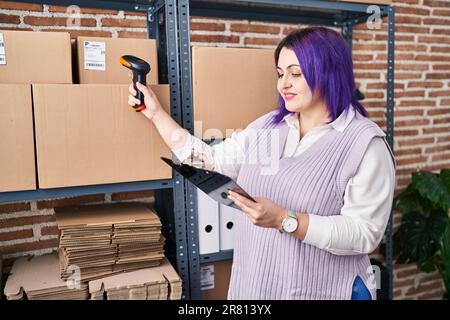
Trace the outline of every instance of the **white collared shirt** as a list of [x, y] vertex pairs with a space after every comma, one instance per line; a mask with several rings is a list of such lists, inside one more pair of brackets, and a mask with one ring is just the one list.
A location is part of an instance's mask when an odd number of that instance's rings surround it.
[[[382, 138], [375, 137], [369, 144], [355, 176], [350, 179], [345, 189], [343, 206], [341, 210], [341, 215], [333, 216], [321, 216], [309, 213], [309, 225], [304, 242], [337, 255], [369, 254], [377, 248], [383, 236], [391, 210], [395, 186], [395, 170], [390, 152]], [[177, 150], [172, 150], [180, 161], [185, 161], [191, 154], [193, 150], [204, 154], [209, 162], [213, 164], [214, 170], [236, 179], [239, 173], [240, 165], [244, 160], [244, 147], [246, 139], [246, 130], [235, 132], [222, 142], [211, 146], [189, 134], [185, 145]], [[322, 135], [331, 130], [343, 131], [354, 117], [356, 111], [352, 105], [347, 112], [343, 112], [340, 116], [331, 123], [312, 128], [300, 140], [300, 125], [296, 114], [290, 114], [284, 117], [289, 129], [282, 157], [298, 156], [316, 142]]]

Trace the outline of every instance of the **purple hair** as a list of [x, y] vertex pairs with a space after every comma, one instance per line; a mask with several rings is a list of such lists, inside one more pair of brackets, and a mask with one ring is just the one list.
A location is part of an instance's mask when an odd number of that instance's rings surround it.
[[[300, 64], [305, 79], [313, 95], [318, 89], [328, 109], [333, 122], [351, 103], [363, 116], [367, 117], [367, 112], [363, 106], [358, 102], [354, 77], [352, 58], [347, 44], [341, 35], [334, 30], [323, 27], [309, 27], [294, 31], [287, 35], [278, 45], [275, 51], [275, 65], [278, 65], [279, 56], [282, 48], [287, 48], [294, 51]], [[284, 100], [280, 94], [278, 98], [279, 102], [278, 110], [271, 122], [277, 125], [288, 114], [293, 113], [286, 109]]]

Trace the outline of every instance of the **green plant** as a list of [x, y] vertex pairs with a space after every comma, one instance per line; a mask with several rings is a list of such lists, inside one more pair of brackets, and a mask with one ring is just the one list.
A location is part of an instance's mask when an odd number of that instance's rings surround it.
[[424, 272], [438, 271], [443, 281], [445, 288], [444, 299], [450, 299], [450, 224], [449, 219], [450, 197], [450, 169], [442, 169], [439, 174], [423, 171], [412, 173], [412, 181], [402, 193], [395, 197], [393, 205], [395, 209], [403, 213], [401, 225], [393, 237], [393, 253], [397, 263], [416, 263], [419, 269]]

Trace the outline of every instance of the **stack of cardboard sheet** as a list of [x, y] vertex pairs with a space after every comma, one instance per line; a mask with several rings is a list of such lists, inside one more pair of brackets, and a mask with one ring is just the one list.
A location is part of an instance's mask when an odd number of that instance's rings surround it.
[[69, 300], [67, 299], [85, 300], [89, 298], [88, 288], [88, 284], [79, 281], [75, 276], [67, 281], [61, 280], [60, 276], [58, 256], [54, 253], [49, 255], [30, 257], [24, 257], [16, 260], [14, 263], [4, 289], [4, 293], [8, 300], [15, 300], [27, 298], [31, 300]]
[[91, 296], [91, 300], [103, 300], [105, 297], [109, 300], [179, 300], [181, 297], [182, 287], [182, 283], [180, 278], [168, 260], [166, 258], [160, 267], [147, 268], [131, 272], [124, 273], [89, 282], [89, 291]]
[[179, 300], [181, 299], [182, 291], [182, 281], [181, 279], [175, 270], [172, 266], [169, 261], [166, 260], [164, 264], [162, 264], [159, 268], [164, 276], [166, 280], [168, 283], [168, 293], [167, 300]]
[[99, 278], [122, 272], [152, 267], [160, 265], [164, 256], [164, 239], [161, 234], [161, 223], [155, 212], [147, 204], [133, 203], [119, 203], [59, 208], [55, 209], [58, 227], [61, 231], [59, 256], [61, 269], [61, 277], [65, 279], [71, 276], [74, 266], [79, 267], [81, 274], [81, 280], [85, 281]]

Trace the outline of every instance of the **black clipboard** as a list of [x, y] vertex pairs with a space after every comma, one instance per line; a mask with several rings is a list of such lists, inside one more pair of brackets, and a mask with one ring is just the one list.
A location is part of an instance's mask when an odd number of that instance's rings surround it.
[[211, 171], [195, 167], [183, 163], [177, 164], [168, 158], [162, 157], [160, 158], [197, 187], [216, 201], [220, 203], [241, 210], [233, 201], [228, 198], [228, 189], [241, 195], [254, 202], [256, 202], [243, 188], [239, 186], [235, 180], [227, 176], [214, 171]]

